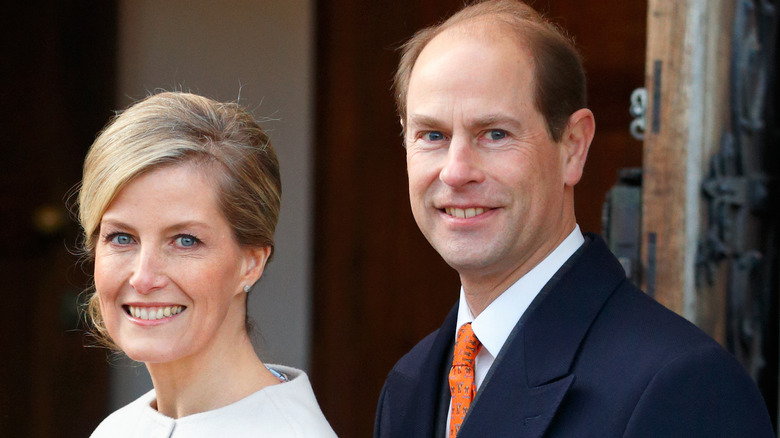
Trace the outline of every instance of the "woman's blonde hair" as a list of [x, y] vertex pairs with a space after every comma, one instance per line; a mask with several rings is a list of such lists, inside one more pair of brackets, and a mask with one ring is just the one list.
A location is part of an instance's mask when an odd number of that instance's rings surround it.
[[[142, 174], [163, 166], [193, 162], [204, 163], [215, 170], [215, 186], [220, 209], [232, 228], [233, 235], [239, 245], [251, 247], [270, 247], [273, 255], [273, 237], [281, 206], [281, 183], [278, 160], [267, 135], [247, 110], [236, 103], [222, 103], [197, 95], [181, 92], [163, 92], [143, 99], [115, 116], [98, 136], [90, 148], [84, 163], [83, 177], [78, 196], [78, 217], [83, 230], [83, 250], [87, 257], [93, 260], [103, 214], [120, 191], [132, 180]], [[100, 310], [98, 294], [92, 291], [87, 312], [99, 340], [106, 345], [115, 347], [108, 336]]]

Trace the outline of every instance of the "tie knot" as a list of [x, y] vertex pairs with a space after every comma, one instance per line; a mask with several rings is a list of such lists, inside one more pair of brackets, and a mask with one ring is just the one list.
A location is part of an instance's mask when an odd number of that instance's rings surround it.
[[473, 368], [474, 360], [481, 346], [481, 344], [474, 333], [470, 323], [465, 324], [459, 329], [456, 340], [453, 357], [453, 366], [465, 365]]

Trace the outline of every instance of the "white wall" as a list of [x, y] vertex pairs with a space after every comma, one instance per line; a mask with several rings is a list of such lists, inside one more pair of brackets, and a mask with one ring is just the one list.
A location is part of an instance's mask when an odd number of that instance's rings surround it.
[[[256, 117], [278, 119], [261, 124], [268, 130], [280, 160], [283, 188], [282, 209], [276, 235], [276, 255], [250, 298], [249, 311], [261, 333], [257, 346], [262, 359], [268, 363], [283, 363], [306, 369], [308, 361], [310, 320], [311, 213], [313, 101], [313, 0], [277, 0], [271, 1], [229, 0], [217, 2], [202, 0], [122, 0], [119, 13], [118, 70], [117, 104], [121, 108], [157, 89], [192, 91], [219, 100], [236, 100], [253, 110]], [[151, 383], [144, 366], [134, 366], [127, 360], [118, 360], [112, 370], [111, 404], [114, 410], [151, 388]]]

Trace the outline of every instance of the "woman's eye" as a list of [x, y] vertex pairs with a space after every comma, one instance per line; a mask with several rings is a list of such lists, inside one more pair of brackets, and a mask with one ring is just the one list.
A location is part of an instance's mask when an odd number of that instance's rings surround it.
[[186, 247], [190, 247], [194, 246], [198, 243], [198, 239], [196, 237], [189, 235], [179, 235], [181, 236], [177, 236], [176, 241], [179, 246]]
[[426, 141], [434, 142], [443, 140], [445, 138], [443, 134], [444, 133], [442, 133], [438, 131], [431, 131], [424, 134], [423, 137]]
[[489, 139], [495, 141], [504, 139], [507, 135], [506, 131], [499, 129], [489, 130], [488, 135]]
[[115, 244], [122, 245], [127, 245], [131, 243], [132, 243], [132, 239], [129, 235], [121, 233], [117, 233], [110, 237], [110, 241]]

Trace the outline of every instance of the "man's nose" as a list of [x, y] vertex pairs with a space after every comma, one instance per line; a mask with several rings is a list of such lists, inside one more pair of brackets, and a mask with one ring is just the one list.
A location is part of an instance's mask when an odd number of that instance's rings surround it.
[[163, 273], [164, 265], [164, 256], [154, 249], [148, 248], [142, 248], [134, 261], [133, 272], [129, 280], [130, 285], [140, 294], [147, 294], [163, 287], [165, 283], [165, 277]]
[[479, 151], [477, 151], [471, 141], [465, 138], [459, 138], [453, 137], [448, 149], [445, 162], [440, 173], [440, 180], [451, 187], [459, 187], [474, 182], [480, 182], [484, 179], [484, 175], [481, 169]]

